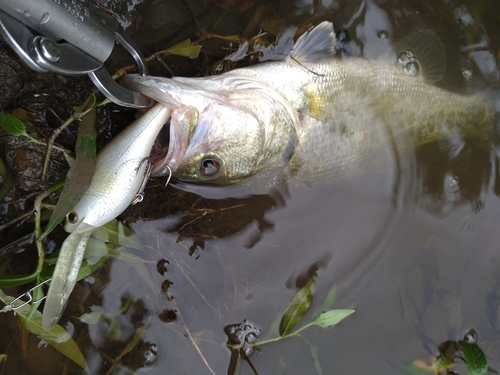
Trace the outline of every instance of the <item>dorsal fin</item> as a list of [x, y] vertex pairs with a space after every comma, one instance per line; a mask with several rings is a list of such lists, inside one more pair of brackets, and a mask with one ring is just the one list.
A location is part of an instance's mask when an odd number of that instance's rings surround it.
[[315, 62], [327, 57], [333, 56], [335, 52], [335, 48], [336, 38], [332, 23], [327, 21], [325, 21], [310, 29], [299, 38], [295, 44], [287, 60], [292, 59], [299, 62]]
[[[412, 58], [418, 63], [418, 67], [420, 71], [418, 75], [429, 83], [434, 83], [440, 81], [445, 73], [446, 61], [445, 49], [436, 33], [430, 30], [424, 30], [412, 33], [406, 36], [401, 40], [394, 44], [394, 49], [398, 58], [403, 54], [409, 51], [413, 56]], [[403, 58], [407, 58], [405, 55]]]

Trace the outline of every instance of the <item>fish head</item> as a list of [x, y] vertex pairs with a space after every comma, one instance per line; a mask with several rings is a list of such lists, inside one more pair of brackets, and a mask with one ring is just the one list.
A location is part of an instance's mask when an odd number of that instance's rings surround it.
[[250, 111], [238, 105], [227, 104], [219, 101], [213, 101], [204, 108], [182, 107], [173, 111], [170, 126], [171, 141], [169, 147], [173, 148], [172, 156], [168, 164], [178, 178], [186, 182], [237, 181], [257, 172], [259, 167], [259, 161], [265, 142], [266, 133], [258, 117]]
[[172, 108], [170, 125], [168, 150], [153, 158], [153, 168], [152, 175], [166, 175], [171, 171], [174, 177], [183, 182], [216, 185], [224, 185], [241, 182], [245, 179], [280, 165], [284, 165], [297, 143], [297, 135], [295, 130], [296, 114], [286, 101], [280, 95], [264, 84], [244, 78], [227, 77], [223, 79], [218, 77], [202, 78], [170, 78], [133, 76], [126, 80], [125, 86], [140, 92]]

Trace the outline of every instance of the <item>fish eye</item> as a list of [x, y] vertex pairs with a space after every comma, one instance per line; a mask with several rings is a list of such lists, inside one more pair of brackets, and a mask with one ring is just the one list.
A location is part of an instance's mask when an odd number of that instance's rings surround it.
[[206, 158], [201, 161], [201, 163], [199, 169], [202, 174], [208, 176], [212, 176], [216, 174], [219, 171], [220, 167], [220, 163], [216, 160], [213, 158]]
[[67, 214], [66, 218], [69, 224], [75, 224], [78, 220], [78, 214], [73, 210]]

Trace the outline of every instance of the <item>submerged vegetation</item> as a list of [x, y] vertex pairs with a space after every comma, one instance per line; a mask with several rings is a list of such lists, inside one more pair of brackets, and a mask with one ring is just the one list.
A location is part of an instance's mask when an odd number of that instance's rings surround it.
[[[254, 351], [262, 352], [260, 347], [264, 345], [280, 341], [284, 339], [296, 336], [304, 340], [310, 348], [311, 353], [316, 371], [320, 375], [324, 372], [323, 371], [317, 353], [317, 347], [306, 339], [300, 333], [311, 326], [326, 327], [331, 327], [339, 323], [345, 318], [354, 313], [355, 309], [325, 310], [331, 307], [335, 300], [336, 296], [336, 286], [334, 285], [327, 296], [322, 306], [312, 314], [312, 318], [300, 328], [293, 330], [305, 317], [312, 302], [317, 280], [317, 273], [296, 294], [286, 309], [282, 317], [278, 317], [274, 322], [264, 340], [260, 341], [257, 338], [260, 331], [251, 324], [245, 321], [240, 324], [231, 325], [225, 328], [229, 339], [227, 345], [233, 353], [228, 373], [238, 375], [241, 364], [240, 361], [243, 360], [247, 362], [255, 375], [259, 373], [252, 363], [249, 357]], [[278, 334], [279, 332], [279, 336], [271, 337]]]
[[497, 371], [489, 367], [484, 353], [477, 343], [477, 334], [474, 330], [470, 330], [461, 340], [455, 341], [446, 341], [439, 346], [439, 355], [435, 357], [431, 357], [415, 360], [400, 366], [400, 370], [405, 373], [412, 375], [437, 375], [441, 374], [445, 375], [452, 374], [459, 375], [457, 368], [461, 363], [466, 365], [468, 375], [475, 375], [498, 374]]

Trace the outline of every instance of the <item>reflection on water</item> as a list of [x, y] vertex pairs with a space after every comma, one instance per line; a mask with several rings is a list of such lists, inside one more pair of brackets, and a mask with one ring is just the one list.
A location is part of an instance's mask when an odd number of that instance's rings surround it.
[[[62, 321], [73, 334], [85, 354], [93, 374], [137, 372], [179, 374], [226, 374], [232, 355], [225, 345], [228, 339], [225, 327], [244, 321], [263, 337], [297, 292], [317, 271], [318, 283], [311, 310], [318, 309], [334, 282], [339, 293], [333, 308], [356, 308], [356, 313], [334, 328], [312, 327], [302, 335], [315, 346], [323, 373], [350, 374], [399, 374], [397, 367], [414, 359], [438, 355], [442, 342], [459, 340], [473, 327], [492, 367], [499, 369], [500, 257], [498, 253], [500, 208], [499, 157], [467, 139], [457, 137], [434, 142], [400, 154], [399, 159], [324, 188], [275, 191], [268, 195], [251, 195], [244, 198], [214, 199], [163, 187], [161, 180], [150, 182], [145, 201], [124, 213], [147, 252], [133, 253], [146, 261], [140, 265], [120, 260], [108, 261], [102, 269], [78, 285]], [[435, 84], [459, 93], [487, 93], [497, 108], [498, 61], [500, 6], [471, 1], [324, 1], [321, 7], [317, 1], [266, 1], [218, 2], [192, 0], [188, 3], [195, 15], [205, 12], [196, 28], [187, 28], [179, 38], [192, 37], [203, 28], [222, 35], [241, 34], [253, 25], [255, 30], [284, 23], [300, 24], [328, 19], [350, 36], [343, 45], [345, 54], [374, 59], [384, 54], [395, 41], [415, 31], [431, 29], [443, 40], [448, 64], [443, 79]], [[22, 344], [13, 319], [1, 315], [3, 331], [0, 354], [6, 352], [9, 360], [2, 364], [4, 373], [46, 373], [41, 369], [47, 357], [49, 373], [80, 373], [69, 362], [54, 360], [60, 356], [49, 348], [36, 348], [36, 338], [28, 339], [29, 356], [38, 361], [26, 361], [22, 355]], [[254, 353], [250, 359], [260, 374], [304, 374], [316, 371], [310, 347], [298, 337], [263, 347], [263, 353]], [[128, 29], [133, 36], [149, 48], [148, 36], [165, 39], [191, 21], [186, 9], [177, 10], [170, 2], [155, 2], [147, 9], [144, 3], [135, 6], [137, 11], [146, 14], [163, 9], [162, 17], [145, 17]], [[225, 54], [227, 45], [207, 40], [205, 55], [194, 64], [173, 58], [169, 63], [179, 75], [191, 66], [191, 76]], [[88, 325], [73, 318], [87, 312], [106, 312], [101, 320]], [[252, 374], [251, 368], [242, 362], [239, 374]], [[169, 74], [158, 64], [158, 74]]]

